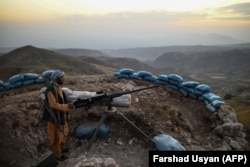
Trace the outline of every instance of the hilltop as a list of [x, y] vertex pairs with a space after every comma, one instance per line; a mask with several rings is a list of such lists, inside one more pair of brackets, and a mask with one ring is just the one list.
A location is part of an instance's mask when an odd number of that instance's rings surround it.
[[[226, 105], [217, 113], [212, 114], [205, 106], [202, 102], [185, 97], [178, 92], [163, 86], [160, 87], [132, 94], [131, 105], [128, 107], [115, 107], [125, 115], [148, 135], [152, 138], [159, 134], [166, 134], [170, 135], [176, 139], [188, 150], [250, 150], [246, 138], [246, 129], [237, 121], [236, 114], [231, 107]], [[48, 141], [45, 122], [41, 121], [41, 115], [42, 103], [38, 98], [40, 88], [47, 84], [37, 85], [24, 87], [17, 89], [4, 92], [1, 92], [1, 113], [0, 111], [1, 132], [2, 136], [0, 140], [1, 150], [1, 164], [5, 166], [28, 166], [45, 153], [48, 149]], [[87, 140], [79, 140], [75, 138], [74, 129], [79, 125], [92, 125], [98, 122], [104, 109], [100, 106], [96, 106], [87, 111], [80, 109], [70, 111], [71, 118], [69, 123], [71, 132], [69, 142], [72, 152], [68, 155], [70, 159], [59, 164], [59, 167], [64, 166], [74, 166], [78, 164], [86, 165], [91, 164], [95, 166], [111, 159], [113, 164], [121, 166], [147, 166], [148, 160], [148, 151], [154, 149], [153, 144], [116, 113], [109, 113], [105, 122], [110, 125], [111, 129], [108, 139], [97, 138], [90, 151], [86, 159], [82, 159], [83, 152], [86, 150]], [[92, 92], [102, 90], [109, 93], [114, 93], [149, 86], [150, 82], [132, 80], [116, 79], [109, 75], [88, 75], [70, 76], [66, 75], [64, 87], [79, 91], [88, 91]]]

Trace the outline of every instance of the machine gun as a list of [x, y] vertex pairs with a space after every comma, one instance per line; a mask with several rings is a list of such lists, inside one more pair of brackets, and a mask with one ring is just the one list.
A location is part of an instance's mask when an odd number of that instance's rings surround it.
[[80, 99], [74, 102], [74, 104], [75, 108], [79, 108], [84, 107], [88, 108], [92, 105], [96, 105], [98, 104], [105, 105], [109, 108], [107, 109], [110, 110], [112, 106], [111, 105], [113, 98], [119, 97], [126, 94], [130, 94], [136, 92], [148, 89], [151, 89], [159, 86], [156, 85], [154, 86], [150, 86], [148, 87], [135, 90], [129, 91], [118, 93], [111, 94], [109, 95], [105, 93], [100, 95], [98, 95], [94, 97], [84, 99]]

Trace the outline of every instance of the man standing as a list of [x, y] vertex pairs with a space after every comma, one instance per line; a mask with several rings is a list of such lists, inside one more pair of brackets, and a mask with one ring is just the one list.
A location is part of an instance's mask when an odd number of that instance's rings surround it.
[[68, 110], [74, 108], [74, 104], [72, 103], [67, 103], [67, 101], [66, 97], [61, 88], [64, 81], [64, 72], [60, 70], [55, 70], [51, 76], [51, 83], [47, 88], [46, 92], [47, 102], [50, 108], [53, 112], [56, 118], [56, 121], [50, 120], [52, 121], [48, 121], [48, 125], [49, 143], [52, 149], [52, 150], [59, 161], [63, 161], [68, 158], [64, 155], [62, 155], [62, 153], [67, 152], [69, 152], [69, 148], [67, 148], [67, 137], [69, 133], [69, 130], [66, 118], [68, 113]]

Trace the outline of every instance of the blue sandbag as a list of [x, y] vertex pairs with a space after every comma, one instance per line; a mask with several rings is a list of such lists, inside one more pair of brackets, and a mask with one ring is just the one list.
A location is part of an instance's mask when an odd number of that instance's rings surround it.
[[22, 82], [24, 80], [24, 76], [23, 73], [22, 73], [15, 75], [9, 78], [9, 83], [13, 84], [18, 82]]
[[138, 76], [138, 73], [134, 73], [130, 75], [129, 74], [129, 78], [133, 79], [142, 80], [142, 78]]
[[151, 76], [146, 76], [142, 77], [142, 81], [143, 80], [151, 82], [155, 82], [157, 79], [157, 77], [153, 75]]
[[201, 84], [197, 86], [196, 86], [195, 90], [202, 92], [202, 94], [207, 93], [212, 91], [210, 86], [209, 86], [205, 84]]
[[190, 92], [189, 91], [188, 97], [192, 98], [193, 99], [197, 99], [198, 97], [198, 96]]
[[130, 75], [134, 73], [134, 70], [130, 68], [122, 68], [124, 69], [120, 69], [119, 72], [121, 74], [123, 74]]
[[188, 97], [188, 91], [186, 89], [180, 88], [179, 91], [182, 95], [186, 97], [187, 95]]
[[25, 73], [23, 74], [24, 76], [24, 80], [34, 80], [38, 79], [38, 74], [34, 73]]
[[211, 92], [209, 92], [204, 94], [201, 96], [205, 98], [204, 99], [210, 102], [214, 101], [215, 100], [222, 100], [222, 98], [218, 96]]
[[99, 137], [104, 138], [106, 139], [109, 135], [110, 130], [110, 126], [106, 124], [102, 123], [99, 129], [98, 134]]
[[173, 85], [175, 85], [179, 87], [181, 86], [182, 82], [180, 82], [175, 80], [169, 79], [168, 82]]
[[0, 91], [4, 91], [5, 90], [4, 86], [0, 86]]
[[157, 80], [165, 82], [168, 82], [168, 76], [163, 74], [162, 74], [158, 76]]
[[138, 74], [139, 77], [152, 76], [152, 73], [145, 71], [139, 71]]
[[43, 77], [51, 79], [51, 76], [55, 70], [46, 70], [48, 71], [44, 71], [42, 74]]
[[179, 87], [175, 85], [169, 84], [166, 86], [168, 87], [175, 90], [179, 90]]
[[39, 77], [39, 78], [35, 80], [35, 83], [42, 84], [40, 83], [45, 83], [46, 82], [46, 78], [42, 77]]
[[186, 149], [174, 138], [168, 135], [164, 134], [160, 134], [156, 136], [153, 139], [153, 141], [158, 152], [159, 151], [185, 151]]
[[23, 86], [31, 85], [35, 83], [35, 81], [33, 80], [26, 80], [24, 81], [23, 82]]
[[217, 110], [213, 105], [210, 104], [212, 103], [206, 105], [206, 106], [209, 110], [210, 111], [213, 113], [218, 111]]
[[4, 85], [4, 83], [1, 79], [0, 81], [0, 87], [3, 87]]
[[13, 83], [8, 82], [4, 84], [4, 88], [5, 90], [9, 90], [21, 87], [23, 84], [22, 82], [18, 82], [11, 84]]
[[166, 86], [170, 83], [169, 82], [163, 81], [161, 81], [157, 79], [155, 82], [155, 84], [167, 85]]
[[75, 133], [77, 138], [82, 139], [90, 139], [93, 135], [96, 128], [97, 127], [84, 127], [83, 125], [79, 125], [76, 129]]
[[183, 78], [180, 76], [176, 74], [170, 74], [169, 76], [168, 74], [168, 79], [171, 80], [175, 81], [179, 83], [182, 83], [183, 82]]
[[193, 81], [189, 81], [182, 83], [182, 86], [188, 88], [193, 88], [193, 89], [197, 87], [199, 84], [199, 82]]
[[225, 104], [225, 102], [220, 100], [215, 100], [211, 102], [212, 106], [216, 108], [217, 109], [219, 109], [221, 105]]

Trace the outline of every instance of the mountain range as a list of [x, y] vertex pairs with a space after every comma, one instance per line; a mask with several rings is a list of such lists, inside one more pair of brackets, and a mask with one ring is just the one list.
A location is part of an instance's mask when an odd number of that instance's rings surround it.
[[48, 49], [38, 48], [30, 45], [18, 48], [11, 51], [0, 56], [0, 79], [5, 80], [12, 75], [21, 72], [34, 72], [39, 73], [48, 69], [61, 69], [72, 74], [76, 73], [81, 74], [102, 74], [107, 73], [111, 74], [115, 71], [122, 68], [131, 68], [137, 71], [143, 70], [152, 72], [156, 75], [161, 74], [177, 73], [181, 75], [188, 75], [212, 73], [235, 74], [250, 78], [250, 43], [243, 43], [245, 44], [229, 45], [207, 46], [200, 45], [190, 46], [169, 46], [140, 48], [135, 48], [116, 50], [106, 50], [102, 51], [86, 49]]

